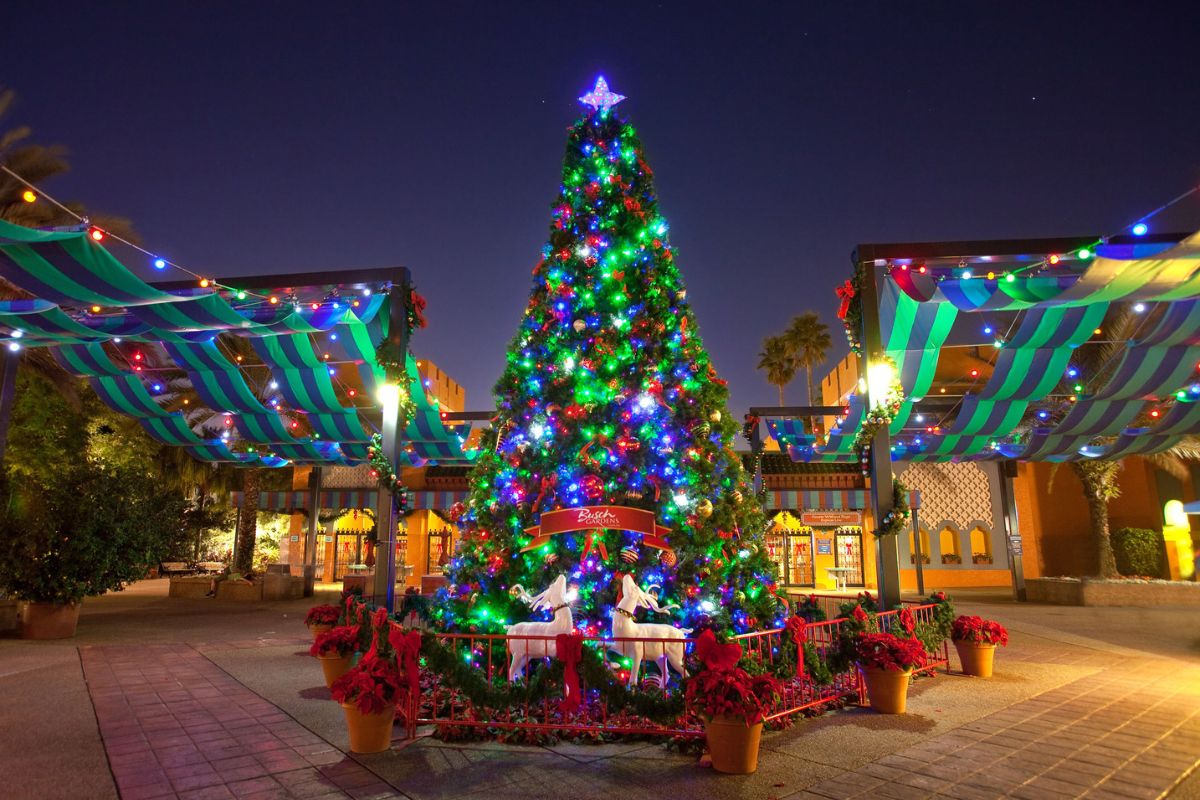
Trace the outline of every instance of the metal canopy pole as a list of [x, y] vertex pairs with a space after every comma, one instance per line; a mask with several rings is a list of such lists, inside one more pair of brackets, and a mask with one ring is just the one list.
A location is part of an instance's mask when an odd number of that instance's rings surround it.
[[313, 465], [309, 474], [308, 527], [305, 540], [304, 557], [304, 597], [310, 597], [314, 594], [316, 578], [316, 561], [317, 535], [319, 525], [322, 467]]
[[[399, 521], [394, 494], [381, 488], [378, 506], [376, 563], [373, 584], [373, 598], [375, 603], [386, 608], [389, 614], [395, 610], [396, 542]], [[400, 416], [400, 395], [404, 390], [403, 386], [386, 387], [382, 394], [382, 450], [395, 474], [399, 476], [399, 455], [402, 451], [401, 436], [408, 421]], [[398, 296], [408, 282], [408, 270], [403, 270], [394, 280], [389, 300], [388, 328], [386, 341], [393, 353], [407, 354], [408, 345], [407, 320], [409, 298]]]
[[919, 524], [918, 517], [918, 509], [912, 506], [911, 511], [912, 519], [913, 551], [916, 570], [917, 590], [919, 595], [923, 597], [926, 595], [923, 576], [923, 553], [921, 545]]
[[[876, 264], [872, 247], [860, 245], [854, 256], [854, 265], [864, 264], [865, 279], [862, 286], [863, 349], [859, 359], [859, 375], [867, 387], [867, 412], [884, 398], [874, 398], [871, 391], [870, 368], [872, 359], [883, 355], [883, 346], [880, 315], [879, 268]], [[890, 453], [890, 432], [885, 424], [878, 431], [872, 440], [870, 450], [871, 502], [877, 531], [882, 529], [884, 517], [893, 509], [893, 476]], [[888, 610], [899, 606], [901, 596], [898, 535], [877, 536], [876, 558], [881, 610]]]
[[1010, 570], [1015, 599], [1022, 603], [1027, 600], [1022, 558], [1023, 548], [1019, 527], [1012, 482], [1017, 473], [1017, 462], [1009, 460], [1001, 463], [999, 482]]

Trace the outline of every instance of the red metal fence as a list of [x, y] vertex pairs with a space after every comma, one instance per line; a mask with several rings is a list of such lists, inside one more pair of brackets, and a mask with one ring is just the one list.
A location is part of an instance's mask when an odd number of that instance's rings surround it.
[[[563, 696], [562, 687], [553, 687], [541, 700], [517, 702], [505, 708], [479, 708], [437, 674], [423, 671], [420, 697], [407, 696], [399, 705], [398, 717], [404, 721], [407, 738], [415, 737], [418, 725], [434, 725], [444, 728], [487, 728], [492, 730], [703, 737], [703, 720], [687, 706], [678, 718], [666, 723], [656, 722], [629, 712], [610, 709], [603, 699], [590, 694], [584, 675], [579, 676], [584, 702], [578, 710], [567, 714], [558, 709]], [[525, 652], [532, 656], [521, 681], [529, 680], [530, 671], [539, 669], [547, 651], [554, 652], [554, 636], [509, 636], [502, 634], [443, 634], [435, 634], [438, 642], [462, 662], [478, 669], [490, 687], [508, 679], [508, 654]], [[831, 684], [816, 684], [809, 675], [801, 673], [783, 682], [781, 697], [765, 721], [781, 721], [809, 710], [848, 699], [862, 702], [866, 699], [860, 673], [853, 669], [834, 674]], [[780, 657], [785, 644], [782, 628], [735, 636], [749, 657], [770, 666]], [[834, 619], [806, 625], [806, 639], [813, 645], [820, 660], [826, 664], [845, 620]], [[584, 636], [585, 645], [603, 653], [620, 650], [616, 645], [639, 642], [649, 651], [657, 645], [671, 644], [691, 649], [695, 639], [617, 639], [601, 636]], [[648, 677], [640, 689], [660, 696], [680, 691], [678, 679], [665, 681], [665, 686]], [[943, 643], [919, 672], [933, 672], [939, 667], [948, 670], [948, 643]], [[933, 621], [936, 604], [906, 603], [918, 623]], [[876, 618], [881, 632], [898, 627], [897, 611], [880, 612]], [[803, 651], [794, 655], [802, 665]], [[851, 598], [838, 597], [839, 603]]]

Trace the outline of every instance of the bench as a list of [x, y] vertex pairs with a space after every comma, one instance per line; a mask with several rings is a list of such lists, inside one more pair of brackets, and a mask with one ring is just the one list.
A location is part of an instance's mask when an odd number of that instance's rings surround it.
[[169, 577], [175, 575], [185, 575], [193, 573], [193, 569], [185, 562], [161, 562], [159, 572], [160, 576]]
[[204, 561], [202, 562], [198, 562], [196, 566], [198, 571], [208, 574], [217, 574], [223, 572], [227, 566], [223, 562], [215, 561]]

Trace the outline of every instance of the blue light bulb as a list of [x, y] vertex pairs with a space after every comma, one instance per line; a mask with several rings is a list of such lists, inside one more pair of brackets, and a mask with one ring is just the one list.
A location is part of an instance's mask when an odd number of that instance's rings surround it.
[[1132, 231], [1133, 235], [1138, 236], [1144, 236], [1148, 231], [1148, 226], [1144, 223], [1139, 222], [1132, 227]]
[[161, 270], [166, 269], [167, 263], [164, 259], [160, 258], [154, 258], [153, 265], [156, 269]]

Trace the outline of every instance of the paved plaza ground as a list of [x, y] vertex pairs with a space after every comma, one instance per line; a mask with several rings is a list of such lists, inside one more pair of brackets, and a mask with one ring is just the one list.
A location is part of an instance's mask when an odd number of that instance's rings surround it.
[[758, 774], [744, 777], [723, 776], [697, 765], [696, 759], [647, 743], [526, 747], [418, 739], [380, 756], [349, 756], [341, 709], [329, 699], [301, 620], [312, 600], [267, 604], [167, 599], [164, 581], [145, 581], [124, 592], [86, 601], [77, 638], [61, 642], [0, 641], [0, 797], [25, 798], [442, 798], [607, 798], [646, 796], [827, 800], [852, 797], [906, 798], [1200, 797], [1200, 699], [1200, 613], [1181, 609], [1088, 609], [1014, 604], [1000, 593], [958, 592], [957, 609], [998, 618], [1011, 630], [1011, 645], [998, 653], [997, 676], [989, 682], [951, 674], [915, 683], [905, 717], [886, 717], [856, 707], [797, 723], [792, 729], [765, 735]]

